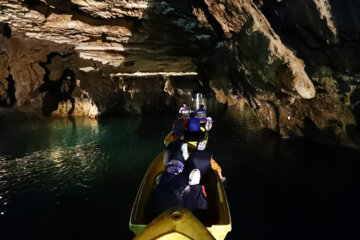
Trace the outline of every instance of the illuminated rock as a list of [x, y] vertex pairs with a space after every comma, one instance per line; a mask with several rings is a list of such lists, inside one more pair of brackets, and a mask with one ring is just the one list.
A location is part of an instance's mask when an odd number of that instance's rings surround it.
[[[356, 41], [360, 31], [356, 23], [360, 21], [357, 14], [360, 4], [341, 3], [325, 0], [284, 1], [272, 0], [229, 0], [169, 1], [135, 0], [117, 1], [73, 0], [69, 1], [53, 0], [21, 1], [0, 0], [0, 112], [17, 110], [37, 115], [58, 116], [78, 115], [93, 116], [117, 110], [138, 115], [144, 111], [160, 111], [166, 108], [174, 109], [184, 102], [190, 101], [192, 92], [202, 88], [211, 89], [218, 102], [234, 105], [247, 103], [258, 117], [264, 127], [277, 131], [284, 137], [304, 135], [304, 120], [309, 119], [320, 129], [330, 128], [341, 144], [354, 145], [345, 140], [349, 133], [360, 122], [360, 103], [357, 77], [360, 67], [358, 59], [360, 48]], [[71, 79], [68, 84], [65, 75], [71, 71]], [[325, 68], [331, 69], [323, 74]]]

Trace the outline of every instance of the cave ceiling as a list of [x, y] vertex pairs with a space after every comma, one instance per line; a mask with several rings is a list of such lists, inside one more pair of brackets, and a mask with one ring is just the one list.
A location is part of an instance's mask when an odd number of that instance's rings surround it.
[[21, 36], [70, 45], [84, 59], [91, 59], [115, 67], [117, 71], [124, 72], [192, 72], [197, 70], [193, 60], [194, 56], [199, 53], [199, 39], [210, 38], [211, 32], [202, 27], [191, 14], [191, 12], [179, 11], [165, 1], [82, 1], [78, 0], [66, 1], [38, 1], [1, 1], [0, 21], [10, 25], [13, 36]]

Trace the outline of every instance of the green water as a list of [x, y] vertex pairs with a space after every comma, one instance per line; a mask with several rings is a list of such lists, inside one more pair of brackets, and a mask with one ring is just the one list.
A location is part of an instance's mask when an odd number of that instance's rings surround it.
[[[171, 128], [172, 116], [157, 115], [138, 117], [111, 117], [92, 120], [84, 118], [31, 120], [20, 117], [8, 117], [0, 119], [0, 239], [131, 239], [134, 235], [127, 229], [132, 205], [143, 176], [151, 161], [163, 148], [163, 139]], [[359, 197], [357, 193], [360, 168], [357, 151], [304, 141], [300, 139], [281, 141], [277, 135], [261, 129], [258, 123], [249, 112], [236, 110], [231, 115], [219, 112], [214, 117], [214, 125], [210, 135], [208, 149], [223, 168], [223, 172], [227, 179], [226, 186], [233, 222], [233, 230], [226, 239], [321, 239], [325, 236], [329, 237], [336, 236], [346, 239], [356, 239], [358, 235], [357, 218]]]
[[163, 148], [162, 141], [170, 126], [165, 119], [161, 118], [162, 122], [155, 122], [152, 118], [146, 119], [140, 117], [92, 120], [86, 118], [70, 119], [54, 119], [32, 120], [9, 119], [1, 121], [7, 125], [2, 129], [0, 137], [0, 210], [2, 220], [6, 220], [6, 228], [7, 235], [13, 233], [19, 237], [53, 235], [55, 230], [59, 234], [73, 234], [78, 237], [105, 238], [114, 239], [118, 236], [128, 236], [120, 239], [130, 239], [132, 235], [128, 230], [128, 221], [132, 203], [141, 180], [150, 162]]

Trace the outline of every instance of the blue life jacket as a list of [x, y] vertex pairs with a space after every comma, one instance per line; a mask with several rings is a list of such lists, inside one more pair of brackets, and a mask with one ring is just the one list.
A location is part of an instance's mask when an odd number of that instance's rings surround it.
[[195, 118], [190, 118], [188, 121], [188, 129], [190, 132], [194, 132], [201, 131], [200, 128], [200, 123], [199, 119]]
[[169, 151], [169, 161], [174, 160], [178, 160], [184, 163], [185, 165], [185, 160], [183, 156], [181, 148], [183, 143], [183, 141], [181, 140], [176, 140], [172, 142], [167, 146], [167, 150]]

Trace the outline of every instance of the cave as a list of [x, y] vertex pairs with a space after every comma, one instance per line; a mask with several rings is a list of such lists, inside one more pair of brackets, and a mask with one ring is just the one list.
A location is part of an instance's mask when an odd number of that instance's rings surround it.
[[[26, 1], [19, 3], [9, 3], [3, 7], [0, 17], [2, 33], [2, 67], [13, 69], [11, 73], [17, 87], [18, 80], [24, 83], [16, 89], [17, 111], [42, 116], [85, 116], [92, 117], [115, 114], [139, 114], [150, 111], [174, 111], [184, 102], [191, 103], [191, 95], [197, 91], [206, 91], [218, 103], [227, 106], [247, 104], [265, 127], [279, 133], [284, 138], [305, 135], [304, 118], [310, 118], [319, 129], [325, 129], [329, 120], [338, 119], [342, 124], [334, 129], [336, 140], [341, 144], [356, 147], [355, 143], [347, 140], [346, 126], [357, 125], [357, 113], [351, 113], [358, 107], [348, 99], [357, 83], [358, 54], [356, 42], [357, 28], [352, 25], [354, 31], [345, 23], [355, 19], [346, 18], [344, 12], [351, 12], [357, 4], [348, 4], [333, 11], [330, 6], [337, 4], [332, 2], [321, 4], [315, 1], [307, 1], [297, 4], [286, 1], [246, 1], [242, 3], [210, 4], [205, 1], [164, 1], [160, 2], [140, 1], [133, 5], [129, 2], [111, 4], [115, 11], [109, 11], [109, 5], [91, 1], [87, 3], [79, 1]], [[76, 77], [70, 96], [59, 98], [59, 91], [49, 91], [44, 95], [46, 86], [60, 84], [61, 74], [66, 70], [73, 72]], [[13, 49], [17, 49], [27, 57], [14, 54]], [[223, 13], [224, 7], [232, 10]], [[292, 115], [291, 121], [286, 120], [288, 115]], [[292, 14], [286, 11], [294, 8]], [[345, 118], [341, 111], [347, 111]], [[154, 85], [154, 91], [148, 91]], [[304, 17], [299, 17], [304, 12]]]
[[[64, 137], [64, 142], [73, 136], [80, 138], [70, 143], [81, 147], [81, 134], [90, 138], [87, 133], [75, 131], [90, 126], [92, 135], [101, 131], [99, 125], [114, 119], [125, 121], [117, 124], [122, 127], [127, 124], [133, 128], [131, 120], [137, 123], [135, 133], [151, 143], [151, 136], [157, 136], [149, 122], [157, 129], [174, 120], [183, 102], [195, 109], [194, 100], [199, 93], [205, 98], [208, 112], [221, 123], [224, 131], [233, 135], [228, 139], [250, 141], [264, 133], [264, 145], [276, 152], [292, 140], [302, 148], [324, 151], [328, 157], [332, 152], [323, 149], [344, 149], [352, 153], [360, 150], [360, 14], [359, 1], [311, 0], [294, 1], [288, 0], [165, 0], [161, 1], [145, 0], [104, 1], [92, 0], [28, 0], [14, 1], [0, 0], [0, 123], [8, 121], [11, 125], [4, 133], [4, 140], [17, 128], [11, 123], [35, 118], [34, 123], [23, 123], [28, 130], [17, 139], [20, 143], [33, 128], [41, 128], [37, 121], [54, 122], [72, 127], [73, 131]], [[49, 139], [62, 133], [50, 134], [51, 128], [44, 124], [44, 131], [31, 147], [37, 150], [46, 145], [38, 139]], [[116, 138], [93, 140], [101, 146], [90, 150], [95, 154], [104, 146], [115, 149], [109, 142], [117, 142]], [[248, 118], [260, 128], [253, 136], [247, 133], [241, 135], [243, 127], [247, 128]], [[49, 159], [56, 159], [55, 165], [62, 165], [56, 156], [63, 154], [62, 150], [56, 149], [49, 154]], [[306, 159], [313, 157], [309, 150], [301, 152], [297, 147], [290, 155], [295, 152]], [[133, 143], [140, 139], [128, 137], [123, 144], [130, 150], [128, 143]], [[8, 156], [0, 153], [0, 168]], [[236, 146], [224, 147], [228, 152], [237, 151]], [[224, 118], [237, 122], [233, 125], [227, 123]], [[7, 154], [6, 141], [0, 139]], [[123, 133], [132, 132], [124, 126]], [[136, 155], [131, 153], [128, 157], [136, 159]], [[262, 170], [270, 168], [265, 162]], [[276, 157], [285, 158], [280, 152]], [[246, 142], [249, 149], [254, 147]], [[79, 153], [70, 152], [75, 156]]]

